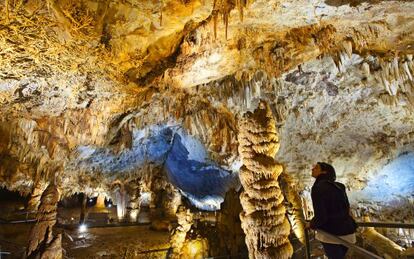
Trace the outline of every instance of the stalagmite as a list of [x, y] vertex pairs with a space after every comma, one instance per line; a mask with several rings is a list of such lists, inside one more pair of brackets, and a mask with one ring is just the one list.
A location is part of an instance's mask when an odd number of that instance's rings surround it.
[[124, 219], [126, 215], [126, 214], [127, 195], [123, 185], [122, 184], [120, 188], [116, 190], [115, 195], [117, 211], [117, 216], [120, 221]]
[[40, 204], [40, 201], [42, 194], [46, 187], [46, 185], [45, 183], [41, 181], [38, 181], [34, 184], [33, 189], [30, 198], [28, 202], [27, 211], [32, 212], [38, 211], [37, 210]]
[[177, 212], [178, 208], [181, 204], [181, 195], [179, 191], [170, 184], [168, 184], [165, 189], [166, 191], [164, 196], [162, 199], [163, 214], [168, 218], [171, 218], [175, 216]]
[[245, 243], [244, 245], [245, 236], [241, 227], [241, 223], [238, 216], [242, 210], [240, 202], [239, 195], [235, 190], [229, 190], [226, 194], [224, 201], [221, 205], [221, 213], [217, 214], [217, 224], [218, 236], [220, 240], [219, 254], [225, 254], [231, 256], [236, 256], [242, 254], [246, 249]]
[[[384, 236], [378, 232], [372, 227], [365, 227], [362, 232], [362, 236], [365, 242], [374, 247], [378, 254], [382, 256], [387, 259], [395, 258], [399, 258], [402, 254], [404, 250], [404, 248], [403, 248], [388, 238]], [[369, 218], [364, 219], [369, 222]]]
[[33, 227], [30, 232], [29, 241], [26, 252], [26, 256], [30, 258], [62, 258], [61, 235], [53, 236], [53, 227], [56, 223], [57, 209], [57, 203], [58, 203], [60, 194], [57, 188], [54, 184], [50, 184], [43, 193], [41, 197], [41, 202], [38, 211], [36, 224]]
[[303, 211], [302, 201], [300, 196], [290, 175], [286, 174], [287, 173], [282, 173], [279, 179], [280, 185], [285, 198], [288, 203], [287, 212], [288, 210], [288, 217], [292, 227], [293, 232], [303, 245], [305, 243], [305, 227], [304, 225], [305, 219]]
[[187, 233], [190, 230], [193, 223], [193, 216], [191, 212], [183, 206], [180, 206], [177, 213], [177, 218], [178, 224], [177, 228], [173, 231], [170, 241], [172, 251], [172, 255], [171, 258], [182, 258], [182, 248], [183, 248]]
[[279, 143], [278, 134], [276, 128], [276, 123], [269, 105], [265, 102], [261, 101], [258, 107], [253, 113], [247, 112], [243, 117], [239, 125], [239, 152], [243, 160], [243, 165], [240, 170], [239, 174], [241, 183], [244, 189], [240, 196], [243, 212], [239, 215], [242, 222], [242, 227], [246, 235], [246, 242], [249, 252], [249, 258], [291, 258], [293, 250], [288, 238], [290, 231], [290, 226], [288, 220], [285, 215], [286, 210], [283, 204], [283, 196], [277, 179], [283, 170], [282, 166], [273, 159], [279, 148]]
[[86, 194], [84, 192], [82, 195], [81, 210], [79, 222], [79, 224], [83, 224], [85, 221], [87, 214], [87, 198], [88, 198]]
[[141, 189], [143, 188], [140, 188], [139, 184], [134, 183], [130, 183], [129, 186], [129, 193], [130, 199], [129, 204], [130, 210], [129, 215], [130, 221], [135, 222], [138, 220], [138, 216], [140, 211], [141, 205]]
[[99, 209], [101, 209], [105, 208], [105, 197], [104, 195], [100, 193], [101, 194], [98, 194], [96, 203], [95, 207]]

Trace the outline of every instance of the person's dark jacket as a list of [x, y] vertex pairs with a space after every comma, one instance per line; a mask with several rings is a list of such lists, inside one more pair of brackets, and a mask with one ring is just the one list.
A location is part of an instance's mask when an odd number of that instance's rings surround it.
[[346, 193], [344, 185], [338, 182], [334, 182], [327, 174], [321, 174], [316, 180], [313, 186], [312, 185], [311, 195], [314, 211], [314, 217], [309, 224], [312, 229], [320, 229], [335, 235], [345, 235], [354, 233], [356, 229], [356, 225], [354, 220], [349, 213], [350, 205]]

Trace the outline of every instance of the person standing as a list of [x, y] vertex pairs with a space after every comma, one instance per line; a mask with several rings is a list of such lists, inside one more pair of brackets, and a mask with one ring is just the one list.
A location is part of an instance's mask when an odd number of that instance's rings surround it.
[[315, 238], [322, 243], [325, 253], [329, 259], [343, 259], [347, 252], [348, 248], [337, 241], [318, 231], [318, 229], [322, 230], [328, 233], [339, 237], [351, 243], [355, 243], [356, 239], [355, 232], [357, 227], [355, 222], [350, 213], [350, 206], [346, 192], [345, 187], [342, 183], [335, 182], [336, 178], [335, 170], [332, 165], [323, 162], [319, 162], [312, 168], [312, 177], [316, 178], [315, 182], [312, 187], [311, 195], [314, 211], [314, 216], [311, 221], [307, 224], [307, 227], [316, 230]]

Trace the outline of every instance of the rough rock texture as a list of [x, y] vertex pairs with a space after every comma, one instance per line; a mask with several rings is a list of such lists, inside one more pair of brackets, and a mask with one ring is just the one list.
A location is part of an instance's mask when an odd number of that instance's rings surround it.
[[[174, 172], [178, 189], [201, 208], [217, 209], [229, 181], [240, 166], [236, 122], [244, 112], [255, 109], [260, 98], [266, 100], [275, 114], [280, 138], [280, 150], [276, 155], [306, 199], [311, 182], [310, 169], [316, 161], [328, 161], [336, 167], [339, 180], [348, 186], [353, 208], [364, 207], [373, 213], [391, 219], [401, 214], [407, 221], [412, 218], [414, 179], [408, 170], [381, 170], [387, 165], [405, 155], [410, 155], [414, 149], [413, 88], [414, 60], [414, 2], [410, 1], [316, 0], [282, 1], [276, 0], [234, 1], [224, 0], [102, 1], [86, 0], [9, 1], [0, 2], [0, 53], [0, 186], [37, 197], [37, 182], [50, 182], [59, 171], [56, 179], [63, 197], [82, 192], [94, 198], [99, 192], [112, 199], [115, 180], [127, 184], [143, 178], [146, 186], [151, 186], [151, 178], [165, 174], [164, 166], [173, 134], [157, 138], [165, 132], [154, 127], [167, 128], [200, 142], [203, 148], [189, 143], [186, 157], [174, 156], [176, 164], [183, 165], [185, 174]], [[193, 159], [202, 149], [206, 154], [201, 161]], [[390, 191], [384, 194], [380, 191], [390, 184]], [[199, 198], [206, 195], [205, 188], [212, 191], [206, 199]], [[204, 185], [202, 194], [193, 191]], [[184, 183], [190, 174], [195, 180]], [[401, 178], [407, 179], [402, 187]]]
[[290, 224], [295, 235], [303, 245], [306, 242], [305, 237], [305, 222], [304, 211], [302, 203], [301, 197], [295, 185], [291, 176], [285, 173], [282, 173], [279, 178], [280, 187], [287, 203], [286, 210], [287, 208], [287, 213]]
[[53, 226], [55, 225], [57, 217], [57, 206], [60, 196], [57, 187], [53, 184], [49, 184], [43, 193], [37, 215], [37, 221], [30, 231], [28, 245], [26, 251], [26, 256], [29, 258], [63, 258], [61, 241], [62, 237], [61, 234], [53, 235]]
[[218, 214], [217, 223], [217, 228], [219, 241], [217, 246], [219, 246], [214, 248], [218, 251], [217, 255], [224, 255], [224, 254], [235, 257], [246, 254], [245, 235], [241, 227], [240, 214], [243, 209], [240, 203], [240, 199], [239, 198], [240, 194], [233, 190], [228, 191], [224, 200], [221, 206], [220, 214]]
[[273, 159], [279, 148], [279, 137], [275, 127], [276, 123], [274, 119], [270, 108], [266, 102], [261, 101], [258, 107], [253, 113], [249, 112], [245, 114], [239, 124], [240, 131], [238, 139], [240, 144], [239, 151], [242, 158], [243, 164], [240, 170], [239, 177], [244, 190], [240, 195], [240, 199], [243, 210], [240, 215], [243, 229], [246, 235], [246, 244], [249, 251], [249, 258], [291, 258], [293, 250], [288, 238], [290, 231], [290, 226], [285, 214], [286, 210], [283, 202], [284, 198], [278, 183], [278, 179], [283, 170], [282, 166]]
[[182, 258], [186, 256], [182, 253], [184, 253], [183, 248], [185, 245], [187, 232], [190, 231], [191, 227], [193, 223], [193, 216], [191, 212], [183, 206], [180, 206], [178, 211], [177, 214], [178, 226], [173, 230], [170, 241], [172, 251], [171, 258]]
[[47, 186], [47, 184], [41, 181], [39, 181], [34, 184], [32, 192], [31, 191], [29, 202], [28, 200], [27, 210], [31, 212], [36, 212], [39, 206], [41, 201], [41, 197], [43, 193], [43, 192]]

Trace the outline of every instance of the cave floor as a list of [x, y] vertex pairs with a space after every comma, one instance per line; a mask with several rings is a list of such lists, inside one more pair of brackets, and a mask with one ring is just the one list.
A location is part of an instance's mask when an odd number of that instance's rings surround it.
[[[165, 257], [169, 246], [169, 232], [165, 231], [155, 231], [148, 226], [111, 227], [99, 228], [90, 228], [82, 234], [77, 230], [69, 230], [60, 228], [56, 228], [56, 232], [63, 233], [62, 244], [65, 251], [65, 258], [160, 258]], [[10, 255], [4, 255], [0, 258], [21, 258], [24, 250], [32, 224], [5, 224], [0, 226], [0, 249], [4, 252], [10, 252]], [[161, 251], [150, 251], [152, 250], [163, 250]]]
[[[84, 233], [78, 233], [78, 231], [69, 232], [65, 229], [66, 234], [72, 236], [73, 240], [72, 242], [68, 236], [63, 240], [63, 246], [66, 251], [66, 256], [70, 258], [157, 258], [165, 257], [169, 246], [169, 232], [160, 232], [149, 229], [149, 226], [132, 226], [128, 227], [93, 228], [89, 229]], [[159, 252], [147, 252], [151, 250], [164, 250]]]

